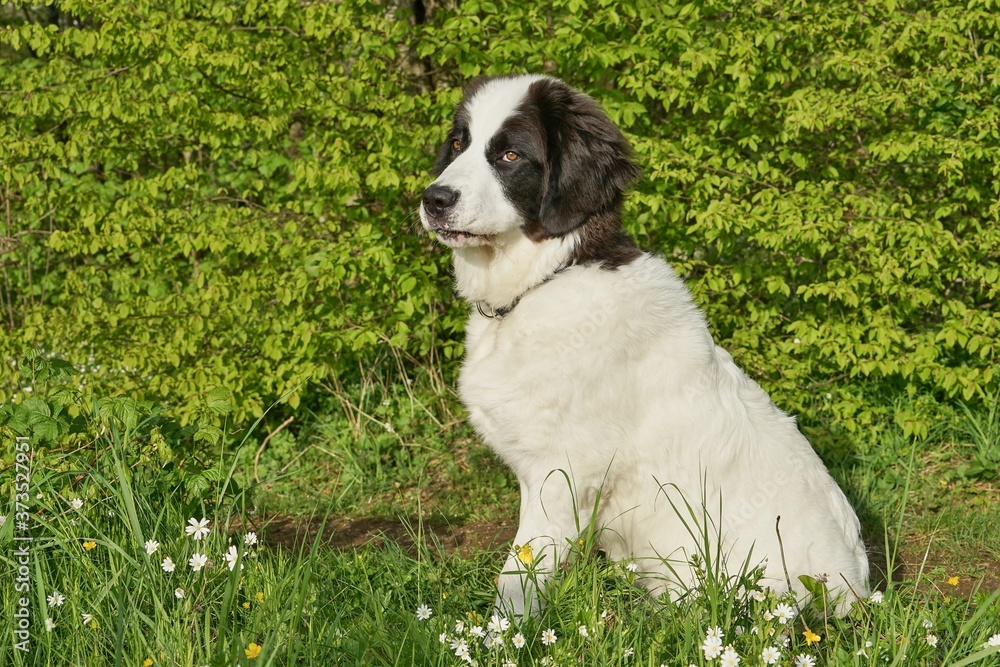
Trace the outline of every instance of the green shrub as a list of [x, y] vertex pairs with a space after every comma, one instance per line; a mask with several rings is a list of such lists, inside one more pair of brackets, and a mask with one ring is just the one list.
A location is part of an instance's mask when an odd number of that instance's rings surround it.
[[[13, 233], [8, 237], [4, 357], [11, 360], [24, 345], [35, 345], [71, 359], [91, 384], [166, 401], [187, 416], [211, 389], [226, 387], [235, 397], [237, 419], [260, 414], [269, 404], [309, 380], [355, 368], [365, 351], [388, 343], [429, 354], [448, 281], [438, 275], [445, 259], [425, 252], [430, 243], [415, 234], [413, 193], [420, 190], [431, 133], [441, 125], [453, 95], [419, 97], [406, 94], [396, 52], [410, 28], [371, 3], [299, 5], [190, 3], [179, 13], [163, 2], [61, 4], [64, 12], [88, 18], [44, 26], [32, 21], [6, 29], [1, 88], [6, 91], [0, 140], [5, 146], [2, 177]], [[295, 407], [301, 394], [292, 392], [286, 400]], [[413, 133], [409, 124], [431, 129]]]
[[[19, 383], [33, 390], [21, 400], [0, 406], [0, 436], [5, 461], [14, 461], [18, 436], [28, 437], [35, 455], [46, 462], [46, 469], [64, 477], [62, 492], [69, 493], [74, 488], [76, 473], [106, 475], [108, 469], [120, 463], [148, 485], [147, 501], [163, 501], [168, 497], [186, 507], [200, 504], [210, 494], [228, 500], [247, 495], [238, 479], [232, 478], [233, 456], [247, 442], [224, 432], [215, 424], [232, 412], [230, 403], [224, 391], [210, 392], [206, 401], [192, 407], [190, 423], [183, 425], [162, 410], [128, 396], [99, 396], [93, 392], [83, 393], [72, 384], [73, 366], [64, 360], [29, 351], [20, 362]], [[8, 474], [0, 485], [0, 494], [11, 495], [15, 479]], [[82, 459], [87, 459], [83, 472], [76, 468]]]
[[[27, 345], [66, 356], [90, 384], [164, 400], [186, 419], [220, 386], [231, 392], [238, 420], [257, 414], [282, 396], [293, 408], [331, 374], [342, 377], [393, 345], [420, 363], [460, 356], [463, 307], [451, 297], [447, 255], [420, 235], [414, 208], [463, 81], [477, 74], [530, 71], [557, 74], [595, 96], [632, 140], [645, 175], [628, 202], [626, 222], [645, 247], [664, 252], [691, 284], [723, 344], [785, 404], [797, 410], [829, 412], [856, 426], [862, 379], [893, 389], [983, 401], [997, 390], [996, 308], [1000, 278], [1000, 69], [995, 2], [774, 2], [500, 3], [471, 1], [414, 12], [376, 1], [207, 3], [142, 1], [126, 4], [104, 1], [59, 3], [56, 9], [1, 13], [0, 67], [0, 173], [5, 220], [1, 356], [10, 361]], [[18, 390], [9, 374], [0, 402]], [[915, 432], [927, 422], [903, 417]]]

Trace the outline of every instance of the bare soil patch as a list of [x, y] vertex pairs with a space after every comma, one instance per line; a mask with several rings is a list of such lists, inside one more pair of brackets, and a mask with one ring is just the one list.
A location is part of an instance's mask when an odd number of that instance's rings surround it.
[[497, 551], [506, 547], [514, 538], [517, 526], [514, 522], [475, 521], [461, 524], [438, 519], [420, 521], [415, 517], [401, 518], [379, 517], [348, 517], [308, 520], [300, 517], [274, 516], [265, 520], [259, 529], [265, 544], [296, 550], [310, 547], [319, 536], [329, 547], [341, 550], [358, 549], [366, 546], [381, 547], [390, 541], [411, 552], [419, 543], [450, 554], [455, 553], [467, 557], [478, 551]]
[[[401, 518], [381, 517], [342, 517], [325, 520], [310, 520], [292, 516], [274, 516], [266, 519], [258, 529], [266, 544], [292, 550], [308, 549], [320, 536], [324, 543], [337, 550], [348, 550], [366, 547], [382, 548], [388, 541], [414, 553], [419, 544], [449, 554], [456, 554], [466, 557], [480, 551], [496, 552], [505, 550], [515, 537], [516, 521], [478, 521], [458, 523], [437, 519], [419, 521], [414, 517]], [[984, 553], [958, 567], [954, 563], [954, 558], [944, 551], [928, 550], [918, 539], [900, 543], [891, 576], [894, 581], [914, 581], [919, 577], [924, 586], [936, 589], [946, 596], [967, 598], [979, 591], [992, 591], [1000, 588], [1000, 562]], [[886, 558], [880, 545], [870, 545], [873, 586], [882, 589], [887, 578]], [[958, 584], [949, 583], [949, 577], [958, 577]], [[943, 570], [947, 576], [935, 576]]]

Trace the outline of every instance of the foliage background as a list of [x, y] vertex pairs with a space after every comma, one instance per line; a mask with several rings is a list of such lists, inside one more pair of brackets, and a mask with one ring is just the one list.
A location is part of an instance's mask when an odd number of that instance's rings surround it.
[[[66, 1], [42, 9], [16, 2], [0, 10], [0, 237], [1, 404], [26, 395], [13, 362], [27, 346], [70, 359], [80, 386], [148, 398], [191, 420], [228, 391], [236, 422], [260, 415], [276, 399], [290, 413], [381, 363], [411, 374], [422, 368], [455, 368], [465, 309], [451, 294], [447, 254], [421, 235], [414, 209], [465, 79], [484, 73], [546, 72], [563, 78], [597, 98], [632, 141], [645, 174], [627, 203], [626, 223], [645, 248], [664, 253], [688, 280], [721, 342], [784, 406], [855, 428], [872, 417], [862, 409], [864, 386], [983, 402], [997, 395], [997, 301], [1000, 285], [1000, 74], [997, 3], [992, 0], [883, 2], [663, 2], [443, 3], [136, 0], [132, 2]], [[895, 415], [908, 432], [927, 432], [928, 418], [911, 405]]]

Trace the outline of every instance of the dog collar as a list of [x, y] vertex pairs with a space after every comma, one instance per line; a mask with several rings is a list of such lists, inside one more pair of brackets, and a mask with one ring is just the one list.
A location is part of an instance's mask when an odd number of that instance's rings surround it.
[[559, 268], [539, 283], [527, 289], [513, 300], [509, 305], [499, 308], [495, 308], [485, 301], [476, 301], [476, 307], [480, 315], [486, 318], [491, 319], [501, 320], [515, 308], [524, 296], [533, 290], [547, 283], [570, 266], [570, 263]]
[[521, 298], [519, 295], [510, 305], [498, 309], [493, 307], [487, 303], [483, 301], [476, 302], [476, 307], [480, 315], [487, 318], [500, 320], [511, 311], [519, 302]]

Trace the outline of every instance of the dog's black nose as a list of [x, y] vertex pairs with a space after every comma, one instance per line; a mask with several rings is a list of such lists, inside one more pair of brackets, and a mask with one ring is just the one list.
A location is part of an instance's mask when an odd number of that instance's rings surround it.
[[459, 200], [459, 192], [445, 186], [437, 185], [432, 185], [427, 187], [423, 195], [423, 206], [426, 213], [433, 218], [440, 218]]

